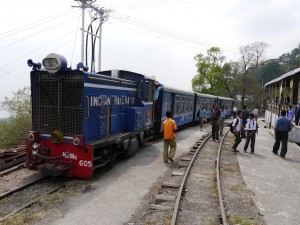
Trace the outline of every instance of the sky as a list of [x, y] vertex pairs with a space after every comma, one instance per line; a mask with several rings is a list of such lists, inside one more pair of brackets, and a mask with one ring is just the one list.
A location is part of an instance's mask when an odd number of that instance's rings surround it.
[[[192, 90], [191, 81], [196, 74], [194, 56], [199, 53], [206, 54], [206, 50], [213, 46], [220, 47], [227, 61], [232, 60], [236, 61], [240, 59], [239, 48], [254, 42], [264, 42], [270, 45], [266, 53], [265, 59], [275, 58], [296, 48], [300, 41], [300, 0], [294, 0], [225, 0], [101, 0], [97, 0], [93, 6], [102, 7], [112, 10], [107, 21], [102, 25], [101, 54], [101, 70], [120, 69], [127, 70], [155, 77], [160, 82], [168, 86], [185, 90]], [[71, 0], [53, 0], [49, 1], [29, 0], [1, 1], [0, 18], [0, 101], [4, 101], [4, 97], [12, 97], [14, 92], [30, 85], [30, 69], [27, 65], [27, 60], [31, 59], [35, 62], [40, 62], [50, 53], [56, 53], [64, 56], [73, 68], [81, 61], [81, 11], [78, 7], [78, 2]], [[86, 22], [85, 29], [91, 20], [89, 10], [86, 10], [85, 17]], [[0, 108], [0, 118], [8, 116], [6, 112]]]

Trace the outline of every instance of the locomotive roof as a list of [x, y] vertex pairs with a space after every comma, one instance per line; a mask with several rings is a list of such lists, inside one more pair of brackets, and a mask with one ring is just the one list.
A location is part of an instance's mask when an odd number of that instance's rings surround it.
[[129, 71], [123, 70], [109, 70], [105, 71], [101, 71], [96, 73], [99, 74], [104, 75], [116, 78], [119, 78], [127, 80], [134, 80], [136, 81], [142, 79], [151, 79], [150, 77], [146, 77], [145, 75]]

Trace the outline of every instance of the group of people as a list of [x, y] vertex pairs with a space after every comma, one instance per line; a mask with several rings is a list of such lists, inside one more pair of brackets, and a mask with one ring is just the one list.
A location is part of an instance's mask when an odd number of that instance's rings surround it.
[[[221, 107], [217, 104], [213, 104], [212, 107], [211, 111], [211, 115], [212, 135], [212, 140], [217, 141], [219, 140], [219, 135], [223, 136], [223, 131], [225, 119], [225, 113], [224, 106], [221, 106]], [[206, 121], [206, 111], [204, 107], [204, 105], [202, 105], [198, 110], [196, 115], [197, 115], [198, 118], [199, 116], [200, 130], [202, 130], [204, 122]]]
[[[245, 105], [242, 110], [233, 109], [234, 115], [234, 119], [231, 124], [234, 136], [235, 136], [235, 141], [232, 147], [232, 152], [239, 152], [237, 148], [243, 138], [247, 139], [244, 146], [244, 152], [247, 152], [250, 143], [250, 152], [254, 154], [255, 148], [255, 143], [256, 135], [258, 132], [258, 126], [257, 119], [259, 111], [257, 106], [250, 114]], [[275, 141], [272, 152], [277, 155], [280, 147], [280, 142], [282, 144], [280, 155], [284, 159], [287, 151], [288, 132], [291, 130], [292, 126], [291, 120], [286, 117], [286, 111], [282, 110], [281, 115], [277, 120], [274, 127], [275, 131]], [[172, 162], [176, 151], [175, 133], [177, 129], [176, 122], [172, 118], [172, 113], [169, 111], [166, 112], [167, 119], [163, 122], [164, 140], [164, 148], [163, 159], [165, 163]], [[225, 117], [224, 106], [219, 107], [219, 104], [214, 104], [211, 113], [212, 137], [213, 141], [219, 140], [219, 133], [223, 136], [223, 132]], [[197, 115], [200, 121], [200, 129], [202, 130], [204, 121], [206, 120], [206, 111], [203, 105], [198, 111]]]
[[[236, 149], [240, 143], [242, 138], [247, 138], [244, 147], [244, 152], [247, 152], [248, 147], [251, 142], [250, 147], [251, 153], [254, 153], [255, 147], [255, 140], [258, 127], [257, 123], [257, 119], [258, 111], [257, 106], [250, 115], [245, 106], [243, 106], [243, 110], [237, 111], [237, 116], [232, 123], [233, 131], [235, 138], [235, 142], [232, 148], [232, 152], [240, 152]], [[280, 117], [276, 121], [274, 128], [275, 132], [275, 142], [273, 146], [272, 152], [277, 155], [279, 150], [280, 144], [281, 143], [280, 157], [285, 158], [287, 151], [288, 134], [292, 127], [292, 119], [294, 115], [290, 110], [288, 113], [288, 117], [286, 117], [287, 112], [282, 109]]]
[[232, 147], [232, 151], [235, 152], [239, 152], [237, 149], [238, 145], [240, 144], [241, 140], [245, 138], [246, 140], [244, 147], [244, 152], [247, 152], [248, 147], [250, 143], [250, 152], [254, 154], [255, 148], [255, 144], [256, 134], [258, 131], [257, 119], [259, 111], [257, 107], [254, 109], [252, 113], [249, 113], [246, 106], [244, 105], [242, 110], [237, 110], [236, 112], [236, 116], [233, 121], [231, 126], [232, 126], [233, 133], [235, 137], [235, 141]]

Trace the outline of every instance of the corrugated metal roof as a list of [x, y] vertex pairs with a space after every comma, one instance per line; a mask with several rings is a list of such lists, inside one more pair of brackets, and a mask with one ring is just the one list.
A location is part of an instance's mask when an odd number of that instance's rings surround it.
[[282, 75], [281, 76], [274, 79], [268, 82], [264, 85], [264, 87], [268, 87], [267, 86], [277, 82], [285, 79], [296, 74], [300, 72], [300, 68], [297, 68], [297, 69], [290, 71]]

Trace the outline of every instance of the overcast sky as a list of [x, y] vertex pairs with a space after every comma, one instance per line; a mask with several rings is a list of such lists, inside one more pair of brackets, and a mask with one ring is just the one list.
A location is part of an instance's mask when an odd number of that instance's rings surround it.
[[[122, 69], [153, 76], [160, 82], [176, 88], [191, 90], [191, 80], [196, 73], [194, 56], [199, 53], [206, 53], [207, 49], [213, 46], [219, 46], [228, 60], [239, 60], [239, 47], [258, 41], [268, 43], [270, 47], [267, 52], [266, 58], [275, 58], [297, 47], [300, 41], [300, 0], [294, 0], [183, 0], [97, 0], [95, 5], [113, 10], [108, 21], [103, 24], [102, 51], [102, 70], [115, 69]], [[30, 85], [30, 69], [25, 62], [30, 58], [39, 63], [48, 54], [54, 52], [65, 56], [68, 61], [69, 66], [75, 67], [80, 60], [81, 22], [81, 11], [71, 6], [78, 6], [78, 3], [72, 0], [53, 0], [49, 1], [31, 0], [17, 0], [13, 1], [2, 1], [0, 9], [0, 102], [6, 97], [11, 97], [13, 92]], [[90, 23], [90, 17], [87, 10], [86, 15], [86, 23]], [[6, 113], [0, 112], [0, 117], [5, 117]]]

